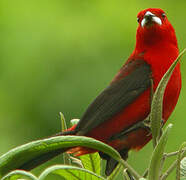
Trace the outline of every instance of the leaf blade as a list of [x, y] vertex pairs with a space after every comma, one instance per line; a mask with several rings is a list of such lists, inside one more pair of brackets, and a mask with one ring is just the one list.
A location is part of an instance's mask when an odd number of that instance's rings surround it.
[[159, 179], [160, 176], [161, 162], [163, 155], [168, 136], [172, 127], [172, 124], [169, 124], [165, 130], [158, 143], [153, 152], [150, 163], [149, 168], [149, 172], [148, 177], [147, 179], [151, 180], [155, 180]]
[[100, 175], [101, 171], [101, 160], [99, 155], [96, 151], [96, 153], [87, 154], [82, 156], [80, 156], [80, 159], [82, 163], [84, 168], [93, 172], [99, 175]]
[[31, 173], [26, 171], [20, 170], [16, 170], [14, 171], [13, 171], [4, 176], [1, 180], [17, 180], [21, 178], [29, 178], [26, 180], [38, 180], [38, 178]]
[[36, 158], [41, 155], [58, 149], [65, 148], [73, 147], [77, 146], [81, 146], [99, 150], [100, 151], [102, 151], [118, 161], [120, 161], [120, 155], [116, 150], [109, 146], [103, 143], [92, 138], [80, 136], [56, 136], [58, 137], [53, 137], [41, 140], [34, 141], [11, 150], [2, 156], [0, 158], [0, 177], [1, 177], [6, 174], [12, 170], [19, 168], [27, 162], [31, 161], [34, 158]]
[[88, 179], [95, 180], [106, 180], [106, 179], [86, 169], [81, 168], [72, 166], [64, 165], [57, 165], [50, 167], [45, 170], [39, 177], [39, 180], [43, 180], [51, 173], [56, 174], [66, 179], [78, 180], [85, 179], [90, 180]]
[[113, 180], [122, 172], [123, 168], [121, 164], [118, 164], [117, 166], [111, 174], [107, 179], [108, 180]]
[[186, 179], [186, 157], [185, 157], [181, 160], [180, 167], [180, 173], [181, 179]]

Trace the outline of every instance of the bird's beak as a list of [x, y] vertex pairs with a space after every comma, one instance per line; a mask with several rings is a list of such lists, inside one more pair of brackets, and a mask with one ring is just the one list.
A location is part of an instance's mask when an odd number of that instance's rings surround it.
[[147, 11], [144, 16], [143, 20], [141, 21], [141, 25], [142, 27], [146, 26], [149, 27], [153, 25], [155, 23], [159, 25], [162, 25], [162, 23], [161, 19], [149, 11]]

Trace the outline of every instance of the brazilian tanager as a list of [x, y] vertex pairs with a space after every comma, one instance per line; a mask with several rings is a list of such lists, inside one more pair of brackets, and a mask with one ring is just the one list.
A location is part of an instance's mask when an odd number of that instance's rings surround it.
[[[94, 101], [90, 104], [77, 125], [75, 125], [66, 131], [58, 134], [59, 135], [78, 135], [92, 137], [105, 143], [106, 143], [116, 149], [121, 155], [123, 159], [127, 159], [128, 151], [132, 149], [138, 150], [142, 148], [152, 137], [146, 128], [135, 128], [131, 131], [127, 131], [139, 123], [146, 119], [150, 112], [151, 98], [151, 85], [153, 86], [153, 90], [155, 91], [162, 77], [177, 57], [179, 53], [175, 32], [173, 27], [168, 20], [165, 12], [161, 9], [150, 8], [140, 11], [137, 16], [138, 26], [136, 36], [136, 44], [134, 50], [126, 62], [119, 71], [106, 89], [101, 92]], [[178, 63], [175, 68], [166, 88], [163, 100], [163, 113], [162, 118], [165, 123], [173, 111], [177, 103], [181, 87], [181, 81], [180, 64]], [[24, 165], [23, 169], [29, 169], [65, 151], [63, 150], [56, 150], [55, 152], [51, 152], [26, 165]], [[102, 158], [107, 159], [106, 175], [110, 174], [118, 163], [113, 159], [105, 154], [99, 152]], [[83, 147], [75, 147], [67, 151], [70, 153], [74, 153], [77, 155], [81, 155], [94, 152], [94, 150]]]

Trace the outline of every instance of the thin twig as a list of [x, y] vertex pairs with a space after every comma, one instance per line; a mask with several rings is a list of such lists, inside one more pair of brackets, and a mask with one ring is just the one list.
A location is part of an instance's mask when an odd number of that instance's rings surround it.
[[123, 168], [127, 168], [130, 173], [137, 179], [139, 179], [143, 177], [139, 175], [136, 171], [137, 170], [135, 170], [124, 160], [120, 160], [120, 163], [125, 167]]
[[165, 180], [175, 168], [177, 165], [177, 160], [175, 160], [165, 173], [163, 175], [161, 178], [161, 180]]
[[[167, 170], [163, 175], [162, 174], [161, 180], [165, 180], [176, 167], [178, 162], [178, 160], [175, 160]], [[184, 156], [184, 151], [181, 156], [182, 159]]]
[[[168, 153], [164, 153], [164, 156], [165, 158], [174, 156], [178, 154], [179, 152], [180, 151], [176, 151], [174, 152]], [[182, 152], [186, 151], [186, 149], [185, 147], [182, 151]]]
[[164, 163], [166, 158], [164, 155], [162, 158], [160, 169], [160, 171], [159, 171], [162, 175]]

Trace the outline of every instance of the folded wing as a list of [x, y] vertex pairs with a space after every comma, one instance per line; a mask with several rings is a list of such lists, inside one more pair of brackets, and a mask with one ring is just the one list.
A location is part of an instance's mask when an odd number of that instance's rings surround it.
[[145, 61], [141, 60], [134, 60], [130, 61], [124, 66], [122, 68], [110, 85], [104, 90], [100, 94], [89, 106], [77, 125], [75, 130], [77, 135], [84, 135], [89, 132], [96, 127], [108, 120], [121, 111], [130, 104], [147, 89], [151, 86], [151, 69], [149, 65]]

